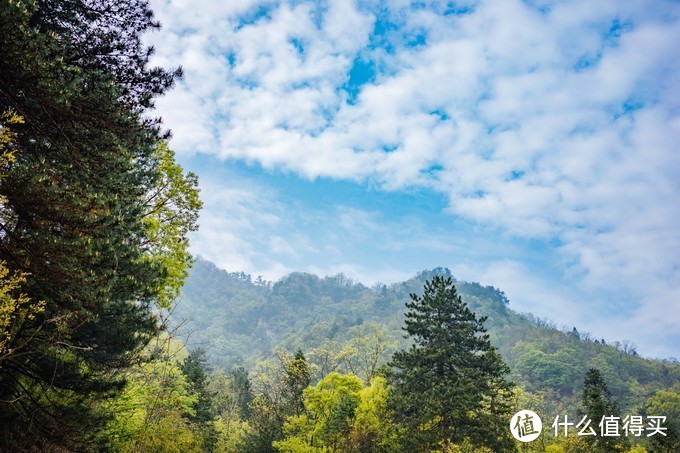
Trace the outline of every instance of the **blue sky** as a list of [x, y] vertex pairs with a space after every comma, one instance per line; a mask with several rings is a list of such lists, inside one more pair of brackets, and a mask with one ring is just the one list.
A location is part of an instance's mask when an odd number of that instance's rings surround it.
[[448, 266], [458, 278], [493, 285], [505, 291], [514, 310], [532, 313], [611, 341], [631, 339], [644, 356], [680, 357], [680, 45], [680, 3], [662, 0], [598, 1], [499, 0], [448, 2], [374, 1], [220, 1], [152, 0], [152, 5], [164, 29], [147, 37], [156, 48], [155, 63], [168, 67], [183, 65], [186, 76], [173, 91], [157, 102], [157, 112], [174, 135], [171, 143], [184, 167], [199, 174], [204, 204], [200, 231], [193, 237], [192, 251], [231, 271], [243, 271], [275, 280], [291, 271], [307, 271], [325, 275], [341, 272], [366, 284], [395, 282], [426, 268]]

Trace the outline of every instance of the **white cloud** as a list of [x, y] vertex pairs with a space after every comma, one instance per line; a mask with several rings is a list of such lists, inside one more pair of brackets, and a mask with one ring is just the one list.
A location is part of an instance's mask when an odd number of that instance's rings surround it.
[[277, 203], [275, 194], [263, 187], [244, 181], [233, 182], [231, 186], [218, 186], [202, 180], [201, 185], [201, 196], [204, 206], [199, 220], [200, 232], [191, 237], [191, 250], [195, 255], [199, 255], [230, 271], [241, 271], [255, 275], [262, 275], [271, 280], [275, 280], [292, 270], [276, 259], [272, 259], [270, 252], [276, 255], [286, 254], [292, 251], [291, 246], [274, 233], [284, 222], [281, 215], [282, 208]]
[[566, 285], [555, 286], [555, 282], [534, 274], [531, 269], [519, 262], [505, 259], [483, 264], [474, 263], [455, 264], [450, 267], [457, 279], [479, 282], [484, 285], [491, 285], [503, 290], [509, 298], [511, 308], [521, 313], [531, 313], [537, 316], [554, 320], [565, 326], [582, 326], [587, 317], [584, 307], [574, 303], [574, 299], [580, 293], [574, 288], [570, 288]]
[[342, 263], [326, 266], [310, 266], [304, 271], [321, 276], [333, 276], [341, 273], [350, 278], [356, 282], [360, 282], [370, 287], [380, 283], [385, 284], [391, 282], [403, 281], [413, 276], [413, 274], [390, 266], [386, 266], [381, 268], [370, 267], [354, 264], [356, 263]]
[[[406, 2], [390, 2], [378, 15], [379, 6], [346, 0], [321, 5], [310, 2], [203, 2], [200, 8], [189, 2], [156, 0], [153, 4], [166, 29], [156, 36], [159, 63], [182, 62], [187, 76], [177, 89], [158, 102], [159, 112], [174, 131], [173, 147], [180, 153], [204, 152], [297, 173], [308, 178], [325, 177], [375, 182], [388, 191], [423, 185], [447, 195], [451, 212], [518, 237], [554, 239], [561, 243], [564, 274], [583, 278], [578, 282], [596, 292], [617, 283], [639, 302], [639, 310], [679, 310], [668, 300], [677, 300], [680, 260], [679, 205], [676, 200], [680, 189], [680, 60], [680, 7], [674, 2], [657, 0], [545, 2], [542, 12], [520, 1], [492, 0], [475, 3], [470, 14], [443, 16], [433, 7], [412, 10]], [[342, 88], [348, 81], [354, 59], [372, 59], [380, 70], [374, 80], [364, 85], [353, 102]], [[226, 218], [206, 213], [199, 243], [217, 241]], [[244, 229], [231, 229], [236, 232], [223, 247], [224, 256], [248, 256]], [[381, 37], [370, 37], [376, 23], [386, 15], [399, 26]], [[272, 249], [284, 255], [292, 246], [283, 238], [269, 240]], [[424, 45], [408, 46], [403, 35], [424, 35]], [[225, 264], [253, 270], [252, 260]], [[668, 328], [678, 335], [680, 324], [671, 322]], [[373, 43], [388, 40], [391, 48]]]
[[[661, 292], [650, 288], [648, 294], [642, 298], [640, 306], [631, 313], [614, 300], [604, 306], [593, 301], [587, 291], [566, 282], [558, 284], [550, 279], [536, 274], [532, 269], [519, 262], [511, 260], [501, 260], [482, 265], [474, 263], [458, 264], [451, 266], [454, 275], [460, 279], [480, 282], [484, 285], [492, 285], [503, 290], [510, 300], [510, 307], [519, 312], [528, 313], [557, 322], [558, 327], [569, 330], [574, 326], [583, 333], [589, 333], [596, 338], [604, 338], [609, 343], [626, 340], [632, 341], [639, 346], [644, 346], [639, 352], [652, 357], [665, 357], [678, 356], [673, 340], [679, 337], [677, 330], [677, 320], [680, 315], [680, 293], [677, 288], [664, 288]], [[658, 309], [658, 299], [669, 295], [674, 296], [665, 303], [664, 311]]]

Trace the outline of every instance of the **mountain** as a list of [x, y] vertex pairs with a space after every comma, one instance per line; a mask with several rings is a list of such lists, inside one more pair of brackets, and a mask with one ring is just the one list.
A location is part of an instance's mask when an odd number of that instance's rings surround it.
[[[206, 350], [215, 366], [229, 369], [239, 364], [251, 370], [258, 361], [271, 357], [275, 349], [308, 351], [323, 348], [341, 351], [343, 346], [377, 328], [384, 333], [385, 341], [391, 345], [382, 354], [381, 361], [386, 362], [395, 347], [403, 347], [403, 312], [410, 293], [421, 293], [424, 282], [436, 274], [451, 276], [449, 269], [438, 268], [421, 272], [406, 281], [369, 288], [341, 274], [322, 278], [308, 273], [292, 273], [275, 282], [268, 282], [241, 272], [228, 272], [198, 257], [182, 290], [182, 297], [173, 313], [174, 319], [182, 325], [189, 347], [201, 346]], [[512, 370], [512, 379], [526, 391], [542, 400], [547, 412], [570, 410], [581, 396], [584, 376], [589, 368], [598, 368], [622, 410], [637, 410], [657, 391], [668, 388], [680, 380], [680, 364], [675, 360], [651, 360], [639, 356], [631, 342], [607, 344], [577, 330], [559, 330], [552, 322], [513, 311], [505, 294], [494, 287], [456, 280], [455, 284], [464, 301], [480, 316], [487, 316], [486, 326], [492, 341]]]

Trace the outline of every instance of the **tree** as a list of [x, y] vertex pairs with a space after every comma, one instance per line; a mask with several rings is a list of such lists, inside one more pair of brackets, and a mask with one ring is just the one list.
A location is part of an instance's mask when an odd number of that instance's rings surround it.
[[200, 395], [194, 391], [195, 387], [187, 376], [183, 366], [178, 363], [177, 356], [183, 349], [183, 344], [164, 335], [152, 342], [152, 347], [144, 352], [154, 359], [127, 370], [128, 379], [122, 392], [114, 398], [110, 398], [102, 404], [101, 410], [111, 415], [104, 431], [100, 433], [101, 445], [99, 450], [130, 451], [196, 452], [203, 451], [198, 427], [190, 420], [200, 416], [197, 412]]
[[89, 450], [92, 435], [105, 420], [92, 412], [94, 399], [109, 397], [124, 386], [123, 370], [135, 362], [144, 346], [157, 334], [161, 325], [154, 311], [169, 307], [190, 262], [184, 233], [195, 229], [196, 213], [199, 207], [195, 177], [182, 173], [163, 141], [158, 122], [143, 114], [153, 103], [153, 98], [168, 89], [179, 72], [147, 67], [151, 51], [141, 46], [141, 32], [158, 27], [145, 0], [17, 1], [0, 3], [0, 112], [11, 112], [23, 121], [11, 121], [7, 115], [0, 117], [0, 130], [12, 130], [12, 136], [1, 145], [12, 153], [0, 180], [0, 261], [6, 263], [8, 275], [23, 278], [17, 291], [42, 309], [23, 319], [4, 345], [11, 349], [20, 344], [22, 353], [1, 356], [0, 373], [0, 449], [54, 449]]
[[205, 352], [202, 348], [198, 348], [191, 351], [181, 364], [180, 369], [191, 387], [192, 393], [196, 396], [196, 400], [193, 405], [193, 411], [187, 414], [187, 418], [198, 426], [202, 433], [202, 452], [214, 452], [218, 435], [214, 425], [216, 414], [212, 396], [208, 389], [208, 372], [210, 371]]
[[222, 452], [235, 452], [242, 451], [244, 442], [250, 431], [251, 405], [254, 399], [248, 375], [244, 368], [240, 367], [228, 373], [221, 369], [211, 372], [207, 388], [211, 395], [217, 416], [215, 427], [218, 433], [218, 439], [216, 445], [216, 450]]
[[67, 2], [56, 0], [41, 0], [36, 2], [14, 2], [21, 8], [30, 8], [30, 25], [42, 34], [58, 37], [60, 44], [59, 52], [66, 63], [96, 80], [103, 75], [110, 77], [117, 87], [122, 104], [134, 113], [140, 113], [152, 107], [154, 99], [173, 86], [175, 78], [182, 76], [181, 68], [170, 71], [158, 67], [148, 68], [148, 62], [155, 49], [142, 46], [142, 33], [160, 28], [160, 23], [154, 20], [147, 0], [71, 0]]
[[363, 378], [365, 384], [369, 384], [373, 378], [377, 376], [380, 366], [385, 363], [386, 351], [392, 347], [391, 343], [387, 338], [385, 331], [378, 324], [366, 324], [357, 334], [342, 350], [339, 356], [342, 360], [347, 370]]
[[299, 415], [304, 411], [303, 394], [304, 389], [310, 384], [311, 380], [309, 369], [304, 355], [302, 351], [298, 350], [292, 360], [286, 364], [286, 376], [285, 380], [287, 388], [288, 404], [290, 407], [287, 411], [292, 414]]
[[388, 408], [388, 398], [390, 389], [384, 376], [375, 376], [369, 386], [363, 388], [359, 393], [360, 401], [354, 413], [354, 418], [350, 435], [354, 446], [361, 452], [390, 452], [396, 449], [396, 432], [395, 427], [391, 421], [391, 415]]
[[504, 378], [510, 370], [491, 345], [483, 324], [486, 318], [478, 318], [471, 312], [458, 294], [451, 278], [437, 275], [425, 282], [423, 297], [411, 294], [411, 302], [406, 304], [407, 310], [404, 330], [413, 343], [409, 349], [396, 352], [390, 362], [392, 391], [390, 398], [397, 422], [404, 430], [404, 449], [410, 451], [426, 451], [437, 448], [448, 442], [461, 443], [467, 439], [475, 445], [489, 447], [497, 451], [510, 451], [514, 448], [506, 425], [510, 418], [511, 384]]
[[582, 397], [582, 402], [583, 410], [580, 412], [588, 418], [598, 435], [588, 437], [587, 441], [593, 449], [593, 451], [614, 451], [616, 446], [623, 445], [624, 438], [620, 436], [601, 436], [601, 430], [597, 428], [598, 424], [605, 423], [605, 417], [620, 417], [620, 412], [619, 407], [613, 399], [599, 370], [591, 367], [587, 372], [584, 381], [584, 385]]
[[351, 446], [349, 433], [357, 406], [360, 400], [360, 391], [363, 387], [361, 380], [357, 376], [350, 374], [341, 374], [333, 372], [322, 379], [316, 386], [305, 389], [304, 394], [304, 401], [305, 413], [289, 417], [284, 426], [285, 439], [274, 442], [274, 446], [280, 451], [287, 452], [308, 451], [312, 452], [331, 451], [350, 451]]
[[[336, 376], [331, 374], [314, 388], [319, 390], [318, 395], [310, 391], [308, 396], [310, 412], [321, 415], [319, 419], [321, 429], [317, 431], [319, 440], [331, 448], [331, 451], [348, 451], [352, 449], [350, 432], [356, 409], [360, 400], [359, 392], [363, 385], [355, 375], [343, 375], [348, 377], [347, 382], [334, 383]], [[332, 387], [327, 389], [326, 384], [330, 380]], [[326, 397], [335, 397], [330, 402]], [[322, 393], [331, 393], [326, 396]]]
[[[16, 337], [25, 322], [34, 319], [36, 315], [44, 310], [44, 303], [33, 301], [20, 290], [26, 282], [26, 275], [20, 271], [11, 272], [5, 261], [0, 261], [0, 364], [22, 353], [26, 342], [16, 342]], [[0, 112], [0, 186], [6, 178], [6, 170], [16, 159], [14, 150], [15, 146], [16, 134], [12, 129], [15, 125], [23, 124], [25, 120], [10, 109]], [[7, 204], [7, 198], [0, 194], [0, 217], [4, 217], [8, 213], [4, 208]]]
[[250, 424], [252, 429], [248, 434], [241, 449], [245, 451], [274, 452], [273, 442], [280, 440], [283, 436], [283, 426], [287, 417], [298, 415], [304, 410], [303, 398], [303, 391], [311, 381], [307, 363], [304, 354], [299, 350], [294, 357], [284, 351], [277, 351], [277, 360], [261, 362], [254, 374], [254, 388], [256, 395], [251, 405], [251, 413]]
[[645, 405], [645, 411], [648, 416], [665, 416], [666, 418], [662, 426], [666, 427], [665, 436], [659, 434], [649, 437], [651, 447], [650, 451], [667, 452], [675, 452], [680, 451], [680, 383], [676, 383], [671, 388], [657, 391], [653, 396], [649, 398]]
[[21, 285], [25, 283], [25, 276], [20, 273], [10, 275], [5, 263], [0, 260], [0, 362], [4, 362], [21, 353], [24, 345], [15, 341], [15, 336], [25, 322], [30, 321], [43, 311], [45, 304], [32, 302], [26, 295], [19, 292]]
[[250, 381], [246, 370], [242, 367], [238, 367], [233, 370], [230, 373], [231, 380], [229, 386], [230, 389], [233, 394], [235, 409], [241, 419], [245, 420], [251, 418], [251, 405], [254, 399]]
[[284, 427], [285, 438], [274, 442], [274, 446], [281, 452], [360, 452], [364, 453], [377, 452], [389, 452], [394, 450], [393, 439], [394, 431], [387, 408], [387, 397], [389, 388], [384, 377], [378, 376], [365, 388], [360, 378], [353, 374], [343, 374], [332, 372], [319, 381], [316, 385], [306, 388], [304, 392], [304, 413], [287, 418]]

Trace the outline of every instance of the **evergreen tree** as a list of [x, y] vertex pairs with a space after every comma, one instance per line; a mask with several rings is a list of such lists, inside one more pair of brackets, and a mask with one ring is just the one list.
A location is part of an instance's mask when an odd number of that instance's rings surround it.
[[[4, 166], [0, 184], [0, 258], [11, 275], [26, 277], [17, 291], [41, 310], [13, 325], [5, 347], [18, 353], [0, 357], [0, 450], [91, 450], [92, 438], [106, 415], [97, 410], [96, 400], [119, 391], [124, 383], [122, 370], [134, 363], [140, 350], [159, 332], [160, 324], [154, 310], [167, 307], [178, 291], [190, 261], [185, 233], [196, 228], [198, 201], [195, 176], [184, 175], [164, 143], [157, 121], [142, 115], [156, 97], [170, 87], [178, 73], [148, 67], [150, 51], [141, 46], [141, 32], [158, 27], [145, 0], [51, 0], [29, 1], [0, 1], [0, 130], [8, 126], [13, 131], [9, 148], [13, 159]], [[21, 122], [6, 120], [15, 114]]]
[[288, 392], [288, 403], [289, 407], [287, 413], [291, 415], [300, 415], [304, 412], [303, 391], [311, 382], [311, 378], [306, 359], [302, 351], [298, 350], [293, 359], [287, 364], [286, 371], [286, 378], [285, 380]]
[[407, 310], [404, 330], [413, 343], [409, 349], [395, 352], [390, 363], [393, 390], [390, 397], [396, 421], [404, 430], [403, 442], [405, 451], [427, 451], [438, 448], [445, 442], [462, 443], [467, 439], [477, 446], [486, 446], [498, 451], [513, 451], [513, 446], [507, 426], [509, 419], [511, 383], [504, 379], [509, 369], [491, 345], [483, 324], [486, 318], [477, 318], [458, 295], [451, 278], [437, 275], [425, 283], [423, 297], [411, 294], [412, 301], [406, 304]]
[[203, 435], [202, 446], [202, 451], [207, 452], [211, 452], [215, 451], [218, 434], [215, 428], [214, 423], [216, 415], [212, 396], [208, 390], [208, 374], [210, 371], [205, 351], [201, 348], [197, 348], [190, 352], [190, 354], [182, 363], [180, 368], [190, 385], [193, 393], [196, 397], [196, 401], [193, 405], [194, 412], [186, 417], [192, 422], [196, 424], [201, 430]]
[[596, 436], [587, 436], [586, 439], [593, 451], [606, 451], [604, 452], [617, 451], [616, 446], [622, 446], [625, 442], [625, 437], [621, 436], [603, 436], [601, 424], [606, 423], [605, 417], [620, 417], [620, 412], [619, 407], [613, 399], [601, 374], [598, 369], [591, 368], [587, 371], [584, 381], [584, 385], [582, 397], [582, 402], [583, 410], [579, 412], [591, 421], [591, 426], [597, 434]]
[[[39, 0], [34, 2], [13, 2], [20, 8], [26, 8], [30, 13], [30, 26], [44, 35], [57, 36], [60, 44], [59, 54], [69, 66], [78, 68], [80, 72], [96, 82], [101, 77], [112, 77], [123, 105], [135, 113], [140, 113], [152, 107], [154, 99], [173, 86], [174, 80], [182, 74], [181, 68], [170, 71], [162, 68], [148, 66], [149, 59], [154, 52], [154, 48], [147, 48], [142, 45], [142, 36], [145, 32], [160, 29], [160, 23], [155, 21], [148, 0]], [[156, 122], [150, 118], [149, 123]]]
[[252, 387], [247, 371], [242, 367], [238, 367], [230, 372], [231, 381], [229, 386], [234, 396], [235, 402], [235, 408], [237, 409], [239, 417], [243, 420], [248, 420], [252, 415], [252, 410], [251, 406], [253, 402], [254, 398]]

